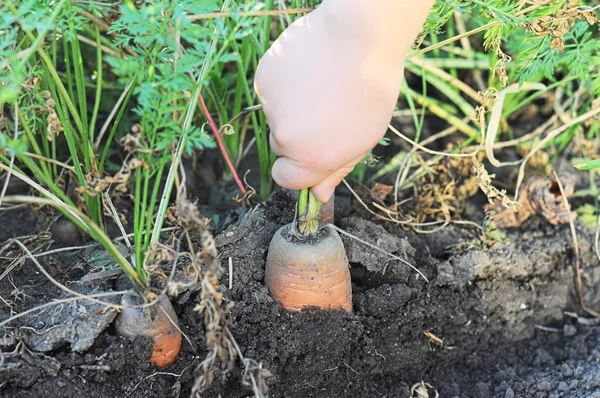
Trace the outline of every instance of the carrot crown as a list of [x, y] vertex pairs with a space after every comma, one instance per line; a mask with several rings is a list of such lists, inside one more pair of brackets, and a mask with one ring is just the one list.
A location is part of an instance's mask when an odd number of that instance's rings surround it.
[[313, 235], [317, 233], [319, 229], [320, 212], [321, 204], [315, 197], [309, 187], [308, 188], [300, 190], [297, 204], [295, 228], [300, 235], [305, 237]]

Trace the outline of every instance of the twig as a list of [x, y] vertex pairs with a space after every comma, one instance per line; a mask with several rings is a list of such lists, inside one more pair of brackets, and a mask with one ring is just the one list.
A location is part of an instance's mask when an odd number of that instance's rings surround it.
[[518, 200], [520, 187], [524, 179], [525, 167], [528, 161], [537, 151], [543, 147], [550, 141], [571, 127], [588, 119], [600, 113], [600, 106], [598, 106], [585, 113], [565, 124], [549, 132], [547, 136], [543, 139], [534, 147], [531, 150], [522, 161], [519, 170], [515, 193], [514, 200]]
[[106, 365], [80, 365], [80, 368], [83, 369], [88, 370], [101, 371], [108, 372], [111, 370], [110, 366]]
[[[131, 249], [132, 247], [130, 240], [129, 240], [124, 227], [119, 217], [116, 209], [114, 206], [110, 197], [106, 192], [102, 192], [103, 202], [109, 209], [111, 215], [115, 223], [118, 227], [128, 249]], [[135, 259], [133, 259], [133, 263], [135, 264]], [[132, 257], [134, 256], [132, 253]]]
[[171, 324], [183, 335], [194, 353], [198, 353], [187, 334], [183, 332], [176, 322], [172, 319], [164, 308], [159, 303], [158, 306], [160, 309], [168, 319]]
[[[398, 193], [400, 189], [403, 185], [406, 179], [409, 170], [408, 163], [412, 160], [412, 155], [419, 149], [415, 146], [413, 146], [410, 151], [406, 154], [405, 158], [400, 165], [396, 178], [394, 188], [394, 198], [395, 202], [398, 202]], [[453, 133], [457, 131], [457, 126], [450, 126], [444, 130], [425, 139], [420, 143], [423, 146], [436, 141]], [[463, 119], [465, 122], [468, 118]]]
[[[23, 243], [18, 240], [13, 240], [13, 242], [17, 244], [33, 262], [41, 273], [53, 284], [63, 291], [74, 296], [87, 299], [96, 303], [106, 306], [117, 308], [114, 303], [105, 302], [100, 300], [98, 300], [91, 298], [90, 300], [89, 296], [75, 291], [62, 284], [52, 277], [44, 268], [33, 255], [27, 247]], [[117, 306], [122, 308], [122, 306]]]
[[[123, 58], [122, 54], [104, 45], [101, 45], [101, 50], [106, 53], [115, 57], [119, 58]], [[79, 34], [80, 35], [77, 35], [78, 40], [89, 45], [93, 47], [97, 47], [97, 43], [95, 41], [88, 38], [84, 36]]]
[[94, 149], [97, 150], [104, 135], [108, 129], [109, 126], [123, 102], [132, 86], [135, 80], [136, 76], [134, 75], [133, 77], [121, 94], [103, 125], [98, 135], [94, 144]]
[[233, 287], [233, 261], [231, 255], [228, 260], [229, 270], [229, 283], [228, 287], [230, 291]]
[[135, 385], [132, 389], [126, 396], [127, 397], [133, 393], [141, 383], [145, 381], [158, 375], [166, 375], [175, 377], [180, 378], [185, 372], [189, 367], [190, 366], [188, 366], [184, 368], [180, 374], [171, 373], [167, 372], [157, 372], [150, 375], [144, 378]]
[[91, 13], [83, 9], [77, 8], [76, 11], [79, 14], [87, 18], [99, 26], [99, 28], [106, 32], [110, 30], [110, 26], [103, 20], [95, 16]]
[[[84, 297], [72, 297], [64, 299], [55, 300], [51, 302], [44, 304], [35, 307], [15, 315], [1, 322], [0, 323], [0, 328], [22, 317], [46, 308], [53, 306], [72, 302], [82, 300], [90, 300], [94, 301], [99, 302], [99, 300], [95, 300], [96, 298], [122, 295], [129, 292], [125, 291], [119, 291], [115, 292], [108, 292], [89, 295], [84, 295]], [[118, 309], [128, 308], [120, 305], [111, 304], [111, 306]]]
[[600, 317], [600, 313], [588, 308], [583, 297], [583, 288], [582, 275], [580, 267], [580, 252], [577, 235], [573, 219], [570, 210], [569, 212], [570, 207], [561, 181], [555, 171], [553, 171], [557, 184], [564, 202], [568, 218], [574, 246], [576, 279], [577, 283], [577, 288], [580, 304], [583, 310], [594, 317]]
[[25, 155], [29, 157], [37, 159], [42, 160], [49, 163], [55, 164], [70, 171], [75, 172], [75, 171], [74, 167], [67, 164], [54, 159], [49, 158], [35, 154], [36, 153], [27, 152], [23, 152], [23, 155]]
[[439, 155], [449, 157], [465, 157], [463, 158], [471, 157], [477, 154], [481, 150], [481, 146], [473, 152], [469, 153], [457, 153], [455, 154], [433, 150], [427, 148], [407, 137], [401, 133], [395, 128], [391, 125], [388, 125], [388, 128], [395, 134], [402, 139], [424, 152], [434, 155]]
[[425, 281], [429, 283], [428, 278], [419, 270], [414, 266], [405, 260], [386, 251], [382, 249], [377, 246], [365, 241], [362, 239], [332, 224], [327, 224], [331, 227], [337, 231], [355, 240], [368, 246], [389, 256], [394, 259], [398, 260], [407, 265], [419, 274]]

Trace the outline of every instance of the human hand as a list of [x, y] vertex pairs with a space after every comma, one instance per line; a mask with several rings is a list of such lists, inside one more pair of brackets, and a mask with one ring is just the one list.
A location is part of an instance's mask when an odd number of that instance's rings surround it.
[[[364, 4], [369, 2], [346, 1], [341, 9], [335, 9], [337, 1], [330, 0], [308, 15], [294, 22], [275, 42], [261, 61], [255, 77], [255, 88], [260, 98], [271, 129], [270, 144], [278, 158], [272, 169], [272, 177], [282, 188], [297, 189], [311, 187], [316, 198], [323, 203], [327, 202], [340, 182], [384, 136], [395, 106], [403, 75], [404, 59], [423, 21], [412, 22], [405, 28], [415, 35], [393, 40], [395, 45], [382, 44], [384, 37], [370, 34], [368, 16], [357, 14], [359, 25], [351, 23], [353, 15], [340, 15], [343, 11], [352, 10], [352, 4]], [[392, 5], [402, 4], [403, 0], [389, 0]], [[403, 24], [401, 20], [394, 24]]]

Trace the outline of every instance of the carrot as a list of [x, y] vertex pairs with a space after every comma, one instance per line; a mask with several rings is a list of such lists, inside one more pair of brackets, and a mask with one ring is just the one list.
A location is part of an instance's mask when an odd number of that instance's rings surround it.
[[297, 312], [305, 308], [316, 307], [322, 309], [341, 309], [352, 312], [352, 297], [350, 276], [348, 262], [342, 240], [333, 228], [319, 223], [320, 204], [309, 190], [301, 190], [298, 200], [296, 221], [281, 228], [277, 231], [270, 243], [265, 273], [265, 281], [271, 296], [287, 310]]
[[334, 201], [335, 196], [333, 195], [327, 203], [321, 205], [320, 214], [320, 221], [324, 223], [334, 224]]
[[[153, 339], [152, 353], [148, 363], [164, 368], [174, 363], [180, 351], [182, 343], [182, 337], [177, 320], [177, 316], [168, 297], [162, 294], [156, 304], [150, 307], [144, 308], [127, 308], [121, 311], [115, 322], [116, 329], [119, 334], [133, 339], [140, 336], [149, 337]], [[122, 296], [121, 304], [128, 307], [135, 306], [139, 306], [143, 301], [140, 296], [132, 293]]]

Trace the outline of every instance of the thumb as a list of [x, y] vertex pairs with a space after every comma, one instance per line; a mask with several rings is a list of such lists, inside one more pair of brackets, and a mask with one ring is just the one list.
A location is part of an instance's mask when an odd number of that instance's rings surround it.
[[357, 158], [332, 174], [323, 180], [311, 187], [312, 192], [318, 201], [322, 203], [327, 203], [334, 193], [335, 189], [340, 183], [354, 168], [359, 162], [363, 159], [364, 155]]
[[304, 167], [303, 167], [296, 161], [292, 159], [284, 157], [280, 157], [274, 163], [271, 174], [274, 181], [281, 187], [294, 190], [298, 190], [313, 186], [324, 180], [328, 174]]

